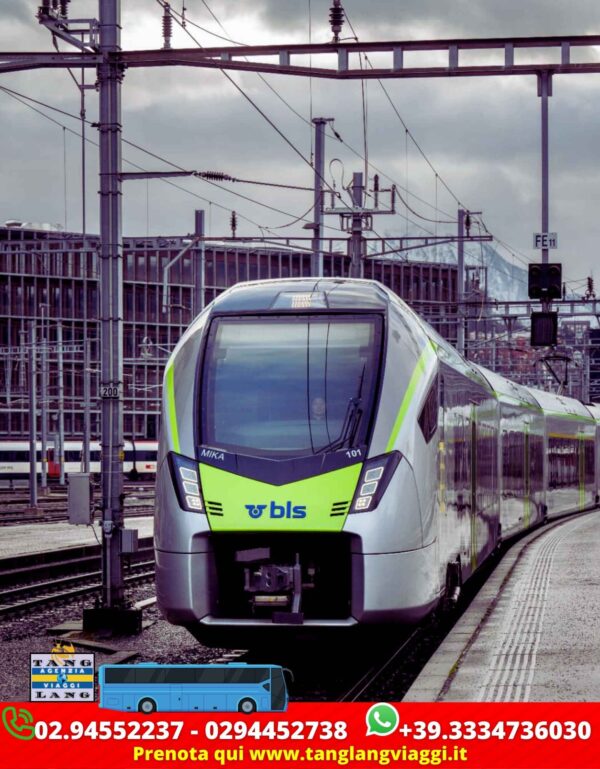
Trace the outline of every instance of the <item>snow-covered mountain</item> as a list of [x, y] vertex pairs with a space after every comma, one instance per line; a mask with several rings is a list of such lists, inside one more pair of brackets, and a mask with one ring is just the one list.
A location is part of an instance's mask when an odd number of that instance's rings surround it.
[[[527, 299], [527, 284], [528, 278], [527, 271], [516, 263], [512, 263], [505, 258], [494, 248], [488, 243], [473, 243], [465, 245], [465, 266], [475, 265], [487, 267], [488, 297], [503, 300], [517, 301]], [[428, 247], [405, 252], [405, 256], [411, 261], [420, 261], [456, 264], [457, 260], [456, 244], [443, 244], [436, 247]]]

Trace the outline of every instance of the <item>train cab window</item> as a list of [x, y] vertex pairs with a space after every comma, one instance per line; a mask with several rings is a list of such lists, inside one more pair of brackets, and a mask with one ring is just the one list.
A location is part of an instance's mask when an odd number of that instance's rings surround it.
[[308, 456], [360, 445], [365, 442], [370, 422], [380, 360], [382, 320], [379, 316], [301, 315], [295, 317], [217, 318], [211, 326], [203, 374], [202, 399], [202, 443], [247, 455], [287, 457]]
[[438, 423], [438, 377], [436, 376], [431, 386], [418, 419], [420, 428], [427, 443], [431, 440], [436, 431]]

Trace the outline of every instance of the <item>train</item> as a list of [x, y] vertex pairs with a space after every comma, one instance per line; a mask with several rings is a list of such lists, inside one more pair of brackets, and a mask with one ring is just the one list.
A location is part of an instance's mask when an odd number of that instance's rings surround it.
[[158, 453], [155, 524], [157, 602], [168, 621], [187, 627], [203, 644], [235, 645], [255, 639], [369, 626], [417, 623], [438, 608], [455, 602], [463, 586], [506, 540], [559, 515], [592, 509], [599, 504], [600, 407], [519, 385], [465, 359], [394, 293], [374, 280], [300, 278], [235, 284], [207, 306], [182, 336], [166, 366], [162, 399], [162, 423]]
[[[156, 475], [158, 441], [128, 441], [124, 442], [124, 459], [123, 468], [125, 477], [135, 480], [154, 480]], [[5, 486], [9, 486], [15, 481], [29, 478], [29, 441], [0, 441], [0, 482]], [[83, 445], [81, 441], [65, 441], [64, 448], [65, 464], [64, 468], [66, 477], [71, 472], [81, 472], [83, 467]], [[48, 477], [52, 482], [60, 478], [60, 468], [57, 452], [53, 440], [47, 445], [47, 469]], [[100, 443], [94, 440], [90, 445], [90, 472], [95, 476], [100, 476]], [[37, 473], [41, 474], [41, 442], [37, 441]]]

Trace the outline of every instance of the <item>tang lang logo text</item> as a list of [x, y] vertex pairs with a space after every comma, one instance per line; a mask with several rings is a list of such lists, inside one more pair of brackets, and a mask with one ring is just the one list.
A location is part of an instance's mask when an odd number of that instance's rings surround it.
[[30, 701], [80, 701], [91, 702], [95, 700], [94, 677], [94, 655], [89, 653], [85, 654], [79, 654], [31, 653], [30, 658]]

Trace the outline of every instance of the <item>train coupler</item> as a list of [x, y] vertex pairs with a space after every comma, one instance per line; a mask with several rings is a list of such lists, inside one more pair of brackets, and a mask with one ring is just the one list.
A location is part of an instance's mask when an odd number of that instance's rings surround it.
[[244, 590], [248, 596], [253, 610], [272, 610], [271, 621], [277, 624], [303, 624], [305, 614], [300, 610], [302, 595], [302, 572], [299, 554], [295, 553], [295, 561], [294, 565], [284, 564], [277, 564], [269, 562], [271, 556], [270, 548], [256, 548], [236, 552], [236, 561], [249, 564], [244, 569]]

